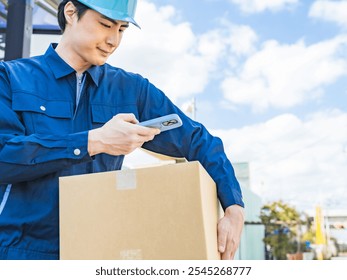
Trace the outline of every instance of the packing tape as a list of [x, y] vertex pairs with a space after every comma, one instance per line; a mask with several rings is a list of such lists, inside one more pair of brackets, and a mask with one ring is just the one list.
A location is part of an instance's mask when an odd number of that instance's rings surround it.
[[127, 250], [121, 250], [120, 253], [120, 259], [125, 260], [142, 260], [142, 250], [140, 249], [131, 249]]
[[123, 171], [116, 172], [116, 186], [117, 190], [127, 190], [136, 189], [137, 187], [136, 171], [134, 170], [121, 170]]

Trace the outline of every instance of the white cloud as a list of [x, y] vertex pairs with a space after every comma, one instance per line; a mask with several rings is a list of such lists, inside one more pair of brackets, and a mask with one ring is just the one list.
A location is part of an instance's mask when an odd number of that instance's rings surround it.
[[262, 12], [266, 10], [275, 11], [273, 12], [278, 11], [284, 9], [285, 9], [299, 3], [299, 0], [228, 0], [235, 4], [239, 5], [240, 9], [245, 12], [248, 13], [257, 13]]
[[340, 54], [346, 51], [347, 43], [347, 37], [342, 36], [307, 46], [302, 40], [292, 45], [282, 45], [275, 41], [269, 41], [265, 42], [260, 50], [249, 57], [239, 70], [237, 69], [234, 74], [227, 77], [223, 82], [221, 86], [226, 99], [233, 104], [247, 104], [252, 106], [254, 111], [261, 111], [271, 107], [284, 108], [293, 106], [314, 98], [324, 93], [324, 86], [334, 83], [337, 79], [347, 74], [347, 61], [344, 55]]
[[320, 1], [315, 1], [311, 7], [310, 6], [309, 16], [315, 18], [322, 19], [322, 20], [334, 22], [340, 25], [340, 26], [347, 27], [347, 2], [346, 0], [336, 1], [322, 0], [318, 0]]
[[254, 52], [255, 50], [255, 45], [258, 41], [258, 37], [254, 30], [248, 26], [243, 25], [237, 26], [239, 25], [231, 25], [230, 28], [230, 35], [228, 43], [229, 44], [231, 48], [231, 52], [237, 55], [248, 55]]
[[189, 23], [185, 22], [175, 23], [177, 12], [173, 6], [166, 6], [158, 8], [153, 4], [147, 1], [140, 1], [138, 7], [137, 20], [141, 26], [142, 30], [136, 30], [132, 28], [125, 33], [121, 46], [109, 60], [109, 63], [123, 68], [129, 71], [137, 72], [146, 77], [173, 99], [184, 96], [190, 96], [202, 92], [209, 81], [209, 75], [214, 69], [214, 63], [219, 51], [218, 43], [211, 40], [208, 44], [202, 40], [199, 46], [199, 39], [193, 32]]
[[227, 152], [233, 162], [250, 162], [250, 168], [251, 188], [263, 198], [265, 202], [281, 199], [302, 208], [310, 208], [319, 203], [325, 205], [334, 200], [336, 205], [329, 205], [338, 208], [345, 207], [345, 202], [347, 198], [347, 193], [341, 194], [341, 190], [346, 188], [347, 182], [347, 154], [345, 150], [347, 143], [347, 113], [335, 110], [331, 110], [314, 114], [303, 120], [291, 114], [280, 115], [266, 122], [238, 129], [214, 131], [214, 133], [222, 138]]
[[225, 56], [232, 60], [231, 52], [234, 56], [250, 55], [255, 49], [254, 45], [257, 41], [257, 35], [250, 27], [234, 25], [228, 22], [223, 22], [222, 27], [210, 30], [198, 35], [194, 34], [188, 22], [177, 21], [177, 10], [172, 6], [157, 7], [148, 1], [140, 1], [138, 7], [137, 20], [141, 26], [142, 31], [133, 27], [125, 33], [122, 43], [119, 48], [110, 58], [108, 63], [123, 68], [128, 71], [139, 73], [150, 80], [154, 84], [164, 91], [173, 101], [179, 97], [187, 98], [203, 92], [212, 79], [221, 74], [218, 68], [218, 63], [225, 60]]

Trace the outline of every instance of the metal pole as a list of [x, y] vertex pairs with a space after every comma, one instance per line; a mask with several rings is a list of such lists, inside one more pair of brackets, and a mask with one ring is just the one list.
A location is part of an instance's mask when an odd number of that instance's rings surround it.
[[8, 11], [7, 18], [6, 37], [5, 56], [5, 60], [11, 60], [24, 57], [30, 57], [30, 47], [32, 31], [32, 18], [33, 4], [32, 0], [8, 0]]

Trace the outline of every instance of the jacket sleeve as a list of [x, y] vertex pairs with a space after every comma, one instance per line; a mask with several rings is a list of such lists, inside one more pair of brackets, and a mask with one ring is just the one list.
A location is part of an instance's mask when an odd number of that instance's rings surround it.
[[92, 160], [87, 151], [88, 132], [83, 132], [65, 135], [42, 135], [36, 134], [26, 135], [26, 129], [22, 123], [20, 117], [12, 108], [12, 95], [8, 79], [3, 65], [0, 65], [0, 184], [11, 184], [35, 179], [57, 171], [78, 163]]
[[141, 109], [140, 114], [140, 121], [142, 121], [168, 114], [177, 113], [183, 121], [183, 125], [179, 128], [167, 131], [155, 137], [153, 141], [148, 142], [143, 145], [143, 148], [159, 153], [175, 157], [184, 157], [189, 161], [198, 160], [203, 166], [216, 183], [217, 189], [218, 197], [224, 210], [230, 205], [237, 204], [244, 207], [240, 186], [235, 176], [233, 168], [225, 153], [222, 141], [217, 137], [212, 136], [202, 124], [194, 121], [187, 116], [180, 110], [159, 90], [146, 80], [143, 81], [141, 90], [142, 94], [138, 101]]

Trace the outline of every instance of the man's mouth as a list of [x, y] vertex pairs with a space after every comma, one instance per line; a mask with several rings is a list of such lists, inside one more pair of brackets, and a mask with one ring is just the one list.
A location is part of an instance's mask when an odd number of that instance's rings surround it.
[[103, 49], [98, 48], [98, 51], [99, 49], [101, 53], [105, 55], [110, 55], [111, 53], [111, 52], [103, 50]]

